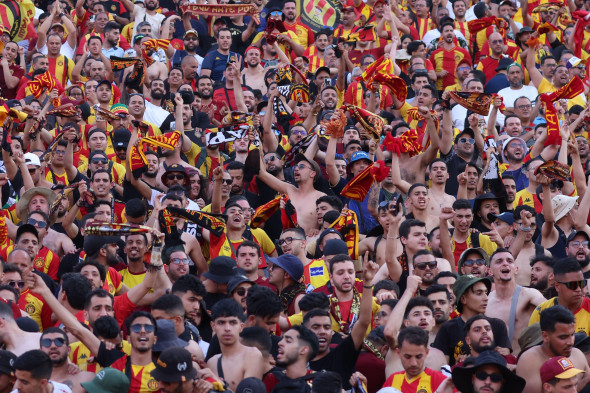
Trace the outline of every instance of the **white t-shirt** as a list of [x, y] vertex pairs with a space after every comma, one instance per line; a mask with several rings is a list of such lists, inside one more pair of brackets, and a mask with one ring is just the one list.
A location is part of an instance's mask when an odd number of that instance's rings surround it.
[[133, 10], [133, 14], [135, 17], [135, 22], [133, 32], [134, 37], [137, 33], [137, 28], [138, 24], [144, 21], [149, 22], [152, 28], [152, 34], [155, 38], [159, 38], [159, 33], [161, 25], [165, 17], [163, 14], [157, 13], [153, 15], [148, 15], [146, 9], [138, 6], [134, 6]]
[[[50, 380], [49, 381], [53, 386], [53, 393], [72, 393], [72, 391], [67, 385]], [[18, 389], [14, 389], [11, 393], [18, 393]]]
[[143, 120], [147, 121], [156, 125], [160, 128], [164, 121], [171, 113], [160, 107], [156, 106], [150, 102], [145, 100], [146, 109], [144, 113]]
[[[534, 106], [534, 102], [538, 94], [538, 91], [536, 87], [527, 85], [523, 85], [521, 89], [515, 90], [509, 87], [501, 89], [497, 94], [503, 98], [503, 102], [506, 107], [513, 107], [515, 100], [519, 98], [524, 96], [528, 98]], [[497, 118], [497, 124], [504, 125], [505, 115], [498, 111]]]
[[[75, 49], [71, 47], [67, 41], [62, 44], [60, 51], [60, 54], [68, 58], [73, 60], [75, 55]], [[47, 45], [45, 45], [39, 52], [45, 55], [49, 54], [48, 53]]]

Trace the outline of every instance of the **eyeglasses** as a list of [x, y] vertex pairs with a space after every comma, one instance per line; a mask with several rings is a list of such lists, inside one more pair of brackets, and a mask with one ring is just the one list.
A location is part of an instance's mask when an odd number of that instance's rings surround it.
[[232, 179], [223, 179], [221, 180], [222, 184], [230, 185], [232, 183]]
[[[372, 94], [369, 94], [365, 95], [365, 98], [370, 99], [371, 95]], [[375, 97], [378, 98], [380, 97], [379, 94], [375, 94]]]
[[199, 38], [195, 36], [192, 36], [188, 37], [184, 37], [184, 40], [191, 41], [197, 41], [198, 39]]
[[280, 11], [272, 11], [270, 14], [270, 16], [281, 16], [284, 14]]
[[143, 330], [145, 330], [146, 333], [153, 333], [155, 329], [154, 325], [148, 324], [132, 324], [130, 328], [132, 333], [139, 333]]
[[297, 165], [296, 164], [296, 168], [300, 170], [302, 170], [306, 168], [311, 169], [311, 167], [309, 167], [306, 165], [302, 163], [301, 163]]
[[56, 150], [55, 153], [57, 155], [65, 155], [66, 153], [66, 151], [64, 150]]
[[7, 285], [12, 286], [10, 287], [14, 288], [18, 287], [19, 289], [23, 289], [25, 285], [25, 283], [24, 281], [20, 281], [12, 280], [7, 282]]
[[488, 374], [488, 373], [482, 371], [478, 371], [475, 373], [475, 377], [479, 380], [484, 381], [489, 377], [491, 381], [492, 382], [497, 383], [502, 381], [503, 380], [503, 376], [501, 374], [495, 373]]
[[461, 66], [457, 68], [459, 69], [457, 70], [462, 71], [468, 71], [472, 69], [468, 66]]
[[47, 223], [43, 221], [40, 221], [30, 218], [27, 220], [27, 224], [34, 225], [32, 226], [37, 226], [42, 229], [43, 227], [44, 229], [47, 225]]
[[572, 242], [568, 243], [576, 248], [578, 248], [581, 246], [587, 248], [590, 242], [588, 241], [570, 241]]
[[178, 179], [176, 180], [180, 180], [184, 179], [185, 175], [183, 174], [174, 174], [172, 173], [167, 175], [167, 179], [172, 181], [173, 180]]
[[530, 104], [526, 105], [519, 105], [515, 107], [520, 110], [531, 109], [532, 107], [532, 105]]
[[91, 161], [91, 163], [96, 164], [106, 164], [108, 163], [108, 159], [106, 158], [93, 158]]
[[482, 266], [486, 263], [484, 259], [477, 259], [475, 260], [466, 260], [463, 262], [463, 266], [469, 267], [474, 265]]
[[434, 261], [424, 262], [416, 263], [414, 264], [414, 268], [420, 270], [425, 270], [427, 266], [428, 267], [431, 269], [433, 269], [437, 267], [437, 262], [436, 260]]
[[557, 66], [557, 64], [555, 63], [551, 63], [547, 64], [548, 63], [544, 64], [545, 67], [554, 68], [558, 67]]
[[492, 39], [491, 44], [502, 44], [503, 42], [503, 40], [493, 40]]
[[308, 133], [304, 130], [293, 130], [290, 132], [294, 135], [299, 135], [306, 136], [307, 134]]
[[170, 262], [179, 265], [189, 265], [189, 259], [187, 258], [174, 258], [170, 260]]
[[586, 68], [585, 66], [576, 66], [575, 68], [582, 70], [584, 70], [585, 72]]
[[53, 339], [47, 338], [43, 338], [40, 342], [41, 346], [47, 348], [51, 347], [52, 344], [55, 344], [56, 347], [62, 347], [65, 343], [66, 342], [64, 338], [58, 338], [60, 337]]
[[279, 246], [286, 245], [284, 244], [289, 245], [291, 244], [293, 240], [303, 240], [303, 239], [291, 237], [285, 237], [287, 238], [279, 239], [278, 244]]
[[576, 290], [579, 288], [585, 288], [587, 285], [587, 281], [585, 280], [581, 280], [577, 281], [573, 281], [565, 282], [556, 281], [560, 284], [565, 285], [568, 289], [572, 290]]
[[235, 292], [237, 295], [242, 297], [246, 295], [248, 291], [246, 288], [240, 287], [241, 288], [237, 288]]
[[474, 145], [475, 144], [475, 140], [472, 138], [461, 138], [460, 137], [459, 142], [464, 144], [467, 143]]
[[265, 158], [264, 161], [267, 165], [269, 162], [273, 162], [279, 157], [277, 157], [273, 155], [273, 156], [268, 157], [270, 158]]

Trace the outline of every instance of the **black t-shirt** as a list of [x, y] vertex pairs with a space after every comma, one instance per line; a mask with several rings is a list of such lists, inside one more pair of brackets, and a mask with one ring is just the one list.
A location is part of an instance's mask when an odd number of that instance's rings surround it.
[[[453, 196], [457, 195], [459, 185], [457, 180], [457, 176], [463, 171], [465, 170], [465, 166], [468, 162], [461, 158], [454, 152], [454, 148], [451, 148], [450, 152], [446, 155], [441, 152], [441, 158], [446, 161], [449, 177], [446, 182], [445, 189], [445, 193]], [[479, 150], [475, 149], [475, 154], [472, 156], [477, 157], [478, 151]]]
[[[465, 322], [460, 316], [442, 324], [431, 347], [441, 350], [445, 355], [449, 356], [449, 365], [452, 366], [456, 363], [456, 359], [461, 355], [466, 354], [470, 354], [470, 350], [469, 346], [465, 341], [465, 336], [464, 332]], [[511, 348], [506, 325], [502, 320], [495, 318], [490, 318], [492, 330], [495, 342], [498, 347], [507, 348]]]
[[323, 370], [336, 372], [340, 374], [342, 379], [344, 389], [347, 390], [351, 389], [349, 382], [350, 377], [355, 370], [355, 366], [361, 349], [357, 349], [351, 336], [349, 335], [337, 346], [331, 349], [329, 354], [321, 359], [309, 362], [309, 368], [315, 371], [321, 371]]

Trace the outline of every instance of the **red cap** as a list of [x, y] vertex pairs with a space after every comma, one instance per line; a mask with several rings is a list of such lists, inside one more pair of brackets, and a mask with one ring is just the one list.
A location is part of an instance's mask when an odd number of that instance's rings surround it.
[[542, 384], [554, 378], [563, 379], [568, 379], [573, 377], [585, 371], [575, 368], [571, 360], [566, 357], [562, 356], [556, 356], [544, 362], [540, 369], [540, 373]]

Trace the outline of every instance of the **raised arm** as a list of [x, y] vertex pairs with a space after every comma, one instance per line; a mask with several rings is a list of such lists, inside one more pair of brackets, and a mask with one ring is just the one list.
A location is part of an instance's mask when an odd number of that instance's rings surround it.
[[421, 278], [417, 276], [412, 275], [407, 278], [406, 289], [395, 306], [391, 313], [387, 323], [384, 329], [384, 334], [390, 348], [391, 349], [396, 348], [398, 343], [396, 342], [398, 334], [402, 326], [404, 318], [405, 311], [409, 302], [415, 295], [421, 282]]
[[261, 160], [260, 165], [260, 170], [258, 176], [258, 178], [274, 190], [280, 193], [289, 195], [291, 193], [296, 190], [295, 186], [294, 186], [286, 182], [282, 181], [278, 179], [274, 176], [269, 174], [266, 170], [265, 164], [261, 155], [260, 160]]
[[[338, 140], [338, 138], [331, 136], [328, 142], [326, 150], [325, 162], [326, 166], [326, 170], [328, 174], [328, 179], [331, 186], [335, 186], [339, 183], [341, 178], [339, 173], [335, 164], [335, 158]], [[339, 119], [340, 113], [336, 111], [332, 116], [332, 120], [335, 120], [335, 117]]]
[[551, 201], [551, 195], [549, 185], [549, 179], [545, 175], [539, 174], [536, 178], [537, 183], [542, 185], [543, 201], [543, 214], [545, 218], [545, 222], [542, 227], [541, 233], [542, 239], [541, 245], [546, 248], [549, 248], [554, 245], [555, 241], [557, 240], [558, 232], [554, 227], [555, 222], [554, 213]]
[[266, 108], [265, 113], [263, 120], [263, 147], [266, 152], [276, 152], [278, 145], [278, 141], [272, 129], [272, 124], [275, 116], [273, 106], [274, 97], [276, 97], [280, 94], [278, 89], [274, 89], [270, 94], [268, 98], [268, 104]]
[[222, 205], [222, 190], [221, 192], [222, 187], [223, 177], [224, 172], [222, 166], [217, 166], [213, 171], [213, 189], [211, 203], [211, 212], [213, 213], [220, 214]]
[[393, 183], [402, 194], [407, 194], [411, 186], [411, 184], [401, 178], [399, 163], [399, 158], [396, 153], [393, 152], [391, 155], [392, 160], [391, 165], [391, 174]]
[[452, 241], [449, 230], [448, 221], [454, 217], [455, 213], [452, 207], [443, 207], [440, 214], [439, 219], [440, 234], [442, 257], [450, 263], [452, 272], [457, 273], [456, 263], [454, 255], [451, 247]]
[[[440, 142], [440, 152], [444, 155], [448, 155], [452, 148], [453, 144], [453, 129], [452, 114], [451, 109], [443, 109], [442, 128]], [[450, 100], [450, 92], [444, 92], [442, 96], [442, 100]]]
[[[66, 29], [68, 33], [67, 40], [68, 43], [71, 48], [76, 48], [77, 42], [77, 30], [70, 18], [70, 15], [65, 13], [62, 9], [61, 11], [63, 14], [59, 13], [60, 21], [64, 24]], [[54, 3], [57, 4], [59, 3]], [[61, 10], [61, 5], [60, 8]]]
[[234, 84], [234, 88], [233, 88], [236, 105], [238, 111], [248, 112], [244, 99], [242, 87], [241, 75], [239, 67], [237, 62], [233, 62], [235, 63], [230, 63], [230, 66], [233, 70]]
[[426, 119], [427, 123], [427, 130], [430, 136], [431, 143], [426, 150], [422, 153], [418, 155], [422, 166], [427, 166], [436, 156], [438, 152], [439, 148], [439, 144], [438, 131], [436, 128], [433, 117], [428, 108], [424, 107], [421, 107], [417, 109], [421, 115]]
[[357, 350], [361, 348], [367, 329], [370, 325], [372, 320], [372, 307], [373, 297], [372, 292], [373, 286], [371, 283], [377, 271], [379, 270], [379, 266], [374, 262], [369, 259], [369, 253], [366, 252], [363, 259], [363, 290], [360, 302], [360, 306], [358, 318], [351, 331], [351, 337]]
[[59, 2], [53, 4], [54, 5], [50, 13], [50, 14], [38, 28], [37, 31], [37, 35], [38, 37], [36, 46], [37, 50], [40, 50], [46, 45], [48, 32], [59, 9]]
[[[535, 56], [536, 58], [535, 48], [529, 47], [526, 51], [526, 68], [529, 73], [530, 78], [536, 88], [538, 88], [541, 83], [543, 79], [542, 75], [535, 65]], [[524, 13], [524, 9], [523, 12]]]
[[32, 177], [28, 170], [24, 156], [22, 151], [14, 153], [14, 160], [20, 170], [23, 181], [25, 191], [35, 187]]
[[84, 64], [88, 56], [88, 50], [86, 45], [84, 45], [83, 53], [76, 63], [72, 71], [72, 76], [71, 74], [72, 82], [79, 82], [81, 79], [81, 75]]

